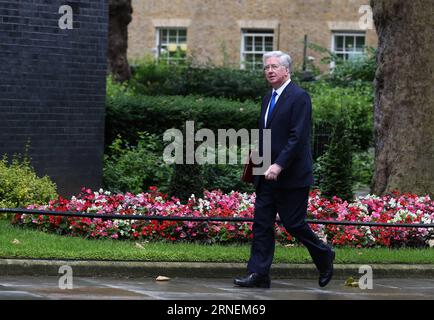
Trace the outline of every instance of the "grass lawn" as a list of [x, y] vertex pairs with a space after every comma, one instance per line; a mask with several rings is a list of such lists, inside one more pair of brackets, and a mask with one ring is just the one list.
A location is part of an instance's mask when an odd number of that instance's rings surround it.
[[[153, 261], [210, 262], [247, 262], [250, 250], [250, 245], [205, 245], [185, 243], [149, 243], [113, 240], [90, 240], [74, 237], [68, 237], [15, 227], [5, 220], [0, 220], [0, 258], [30, 258], [45, 259], [108, 260]], [[419, 263], [423, 264], [434, 263], [434, 248], [420, 249], [390, 249], [382, 248], [370, 249], [336, 248], [336, 263]], [[276, 246], [274, 263], [311, 263], [310, 257], [305, 247], [290, 247]]]

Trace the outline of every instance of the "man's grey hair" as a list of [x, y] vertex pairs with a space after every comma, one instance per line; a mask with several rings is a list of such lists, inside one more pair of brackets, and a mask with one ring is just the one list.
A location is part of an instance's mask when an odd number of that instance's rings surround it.
[[280, 64], [286, 67], [291, 71], [292, 61], [291, 57], [287, 54], [281, 51], [272, 51], [270, 52], [266, 52], [263, 56], [263, 65], [265, 65], [267, 59], [271, 58], [272, 57], [277, 57], [279, 60]]

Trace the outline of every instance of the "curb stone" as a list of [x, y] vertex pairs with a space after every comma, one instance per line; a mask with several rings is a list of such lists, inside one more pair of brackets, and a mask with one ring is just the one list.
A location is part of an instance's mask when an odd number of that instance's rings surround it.
[[[102, 277], [106, 276], [115, 277], [156, 277], [160, 275], [171, 277], [210, 278], [230, 278], [246, 274], [246, 263], [216, 263], [194, 262], [154, 262], [120, 261], [72, 260], [15, 259], [0, 259], [0, 275], [29, 276], [59, 276], [59, 268], [64, 265], [71, 266], [74, 276], [89, 277]], [[372, 268], [374, 277], [383, 278], [434, 278], [434, 264], [369, 264]], [[272, 264], [271, 273], [272, 278], [288, 278], [315, 279], [319, 276], [313, 264], [282, 264]], [[334, 264], [334, 279], [346, 279], [351, 276], [358, 278], [362, 275], [359, 271], [360, 264]]]

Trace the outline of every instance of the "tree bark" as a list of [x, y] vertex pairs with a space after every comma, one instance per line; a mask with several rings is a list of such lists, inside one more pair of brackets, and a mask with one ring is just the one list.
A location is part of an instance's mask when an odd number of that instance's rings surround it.
[[429, 194], [434, 197], [434, 37], [434, 0], [414, 0], [410, 1], [396, 0], [371, 0], [375, 25], [379, 39], [377, 58], [378, 68], [376, 72], [375, 85], [374, 125], [375, 133], [375, 169], [372, 187], [372, 192], [376, 194], [382, 194], [394, 191], [415, 193], [421, 195]]
[[131, 73], [127, 58], [128, 38], [128, 25], [132, 19], [132, 9], [131, 0], [109, 0], [109, 20], [108, 61], [109, 73], [112, 74], [115, 81], [122, 82], [130, 79]]

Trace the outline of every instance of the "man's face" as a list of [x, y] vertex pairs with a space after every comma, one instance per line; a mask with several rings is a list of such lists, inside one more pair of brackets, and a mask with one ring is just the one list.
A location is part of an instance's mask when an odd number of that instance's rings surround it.
[[289, 70], [284, 66], [280, 64], [279, 59], [280, 58], [274, 57], [270, 57], [265, 61], [264, 70], [265, 76], [267, 80], [274, 89], [278, 88], [289, 79]]

